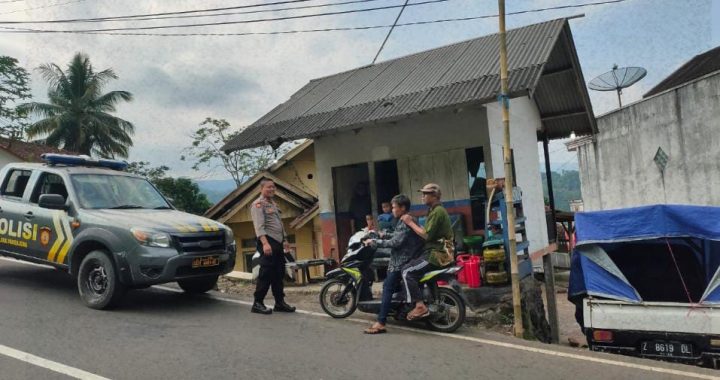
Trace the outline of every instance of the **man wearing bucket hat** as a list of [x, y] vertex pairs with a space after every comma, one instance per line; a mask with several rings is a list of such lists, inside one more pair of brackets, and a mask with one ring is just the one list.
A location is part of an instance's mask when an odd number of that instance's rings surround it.
[[429, 183], [419, 190], [422, 194], [422, 202], [429, 207], [429, 211], [424, 228], [415, 223], [410, 215], [404, 215], [401, 219], [417, 234], [425, 240], [423, 254], [418, 258], [405, 265], [402, 270], [402, 278], [405, 285], [406, 297], [411, 302], [415, 302], [416, 306], [408, 315], [408, 320], [413, 320], [425, 317], [430, 313], [424, 302], [419, 282], [424, 273], [446, 266], [452, 261], [452, 257], [448, 258], [448, 254], [445, 248], [445, 241], [452, 242], [453, 234], [449, 215], [441, 203], [441, 189], [437, 184]]

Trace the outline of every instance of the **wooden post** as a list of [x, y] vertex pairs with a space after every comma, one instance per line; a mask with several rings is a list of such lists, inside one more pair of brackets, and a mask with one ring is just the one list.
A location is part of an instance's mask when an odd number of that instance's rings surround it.
[[559, 343], [559, 324], [555, 290], [554, 269], [552, 261], [552, 252], [547, 252], [543, 257], [544, 274], [549, 322], [551, 329], [551, 342], [556, 344]]
[[507, 213], [507, 220], [509, 244], [510, 265], [514, 320], [514, 333], [516, 337], [523, 337], [524, 332], [521, 303], [520, 284], [518, 265], [515, 224], [513, 188], [513, 170], [511, 156], [511, 147], [509, 113], [509, 89], [506, 34], [505, 21], [505, 0], [498, 0], [499, 10], [499, 29], [500, 65], [501, 93], [500, 97], [504, 130], [504, 141], [503, 148], [505, 179], [505, 185], [504, 189]]
[[543, 134], [543, 146], [545, 163], [546, 177], [546, 181], [548, 189], [549, 203], [550, 208], [551, 212], [551, 223], [553, 236], [550, 242], [551, 243], [557, 240], [556, 215], [556, 207], [554, 199], [554, 191], [551, 173], [552, 173], [551, 169], [549, 151], [549, 140], [546, 130]]
[[[554, 271], [552, 260], [552, 252], [546, 252], [543, 257], [543, 261], [545, 280], [545, 286], [547, 301], [548, 317], [551, 330], [551, 341], [556, 344], [559, 343], [559, 325], [555, 290]], [[552, 182], [550, 161], [548, 145], [549, 141], [547, 132], [543, 132], [543, 143], [547, 183], [548, 189], [549, 200], [551, 211], [552, 228], [554, 232], [554, 242], [557, 238], [556, 219], [556, 215], [553, 186]]]

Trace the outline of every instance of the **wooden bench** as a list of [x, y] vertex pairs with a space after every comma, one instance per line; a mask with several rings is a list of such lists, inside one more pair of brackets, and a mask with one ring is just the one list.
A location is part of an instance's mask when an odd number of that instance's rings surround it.
[[310, 283], [313, 279], [311, 278], [309, 269], [312, 267], [331, 265], [334, 265], [334, 260], [330, 259], [310, 259], [306, 260], [300, 260], [286, 264], [286, 267], [291, 269], [295, 271], [295, 280], [298, 285], [305, 285]]

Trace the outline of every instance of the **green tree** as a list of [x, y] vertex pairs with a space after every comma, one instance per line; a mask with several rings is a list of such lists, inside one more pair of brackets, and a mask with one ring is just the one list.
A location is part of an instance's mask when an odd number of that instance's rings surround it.
[[23, 67], [19, 66], [17, 60], [8, 56], [0, 56], [0, 134], [8, 138], [15, 139], [24, 139], [24, 131], [27, 126], [27, 112], [16, 105], [18, 101], [29, 99], [31, 96], [29, 85], [30, 77], [28, 72]]
[[152, 182], [155, 183], [162, 178], [166, 177], [167, 173], [170, 169], [168, 166], [163, 165], [155, 167], [152, 167], [150, 163], [146, 161], [139, 161], [137, 162], [130, 162], [127, 166], [126, 171], [146, 178]]
[[207, 198], [205, 194], [201, 192], [197, 184], [188, 178], [177, 178], [165, 177], [156, 181], [155, 184], [162, 193], [171, 198], [174, 206], [180, 210], [197, 215], [201, 215], [213, 205]]
[[[272, 164], [276, 157], [281, 156], [292, 148], [293, 144], [284, 144], [275, 151], [268, 147], [264, 147], [244, 150], [234, 151], [227, 154], [221, 150], [222, 147], [236, 137], [243, 129], [233, 131], [229, 122], [224, 119], [216, 119], [208, 117], [191, 136], [192, 140], [191, 146], [184, 151], [194, 159], [193, 170], [200, 170], [205, 167], [213, 170], [222, 167], [239, 186], [248, 178], [265, 169]], [[184, 155], [181, 159], [185, 160]]]
[[[555, 205], [556, 209], [566, 211], [570, 210], [570, 201], [581, 199], [581, 193], [579, 173], [577, 170], [564, 170], [561, 172], [551, 172], [553, 185]], [[549, 204], [546, 178], [545, 172], [541, 172], [541, 179], [545, 196], [548, 201], [546, 204]]]
[[171, 199], [174, 206], [181, 211], [192, 213], [197, 215], [201, 215], [212, 206], [206, 195], [200, 191], [199, 186], [191, 180], [186, 178], [176, 178], [168, 177], [167, 172], [171, 169], [164, 165], [153, 167], [149, 162], [143, 161], [129, 163], [126, 170], [131, 173], [145, 177], [151, 182], [167, 197]]
[[133, 100], [132, 94], [126, 91], [111, 91], [106, 93], [102, 91], [109, 81], [118, 78], [111, 68], [96, 72], [87, 56], [77, 52], [65, 71], [53, 63], [43, 65], [37, 68], [49, 85], [48, 93], [49, 103], [41, 103], [33, 102], [24, 104], [19, 108], [24, 112], [28, 112], [43, 118], [28, 127], [26, 131], [29, 138], [41, 137], [46, 144], [83, 154], [105, 157], [127, 157], [129, 148], [134, 144], [130, 136], [134, 133], [134, 127], [132, 123], [112, 115], [120, 102]]

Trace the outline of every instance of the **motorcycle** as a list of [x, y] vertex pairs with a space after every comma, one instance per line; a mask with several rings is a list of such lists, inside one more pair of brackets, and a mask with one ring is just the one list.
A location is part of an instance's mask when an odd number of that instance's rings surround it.
[[[364, 239], [379, 237], [375, 232], [368, 233], [360, 231], [351, 237], [346, 254], [341, 261], [340, 267], [331, 271], [326, 274], [326, 281], [320, 292], [320, 302], [324, 311], [333, 318], [347, 318], [358, 309], [362, 312], [375, 314], [379, 312], [381, 303], [380, 299], [373, 299], [370, 287], [373, 276], [371, 269], [377, 249], [363, 244]], [[448, 333], [456, 331], [464, 322], [466, 314], [466, 303], [455, 274], [462, 269], [459, 265], [429, 272], [421, 278], [420, 283], [423, 289], [424, 300], [430, 311], [430, 315], [422, 319], [431, 330]], [[393, 293], [392, 303], [389, 314], [399, 321], [405, 321], [408, 314], [416, 305], [407, 301], [403, 291]], [[439, 286], [439, 281], [446, 281], [451, 287]]]

